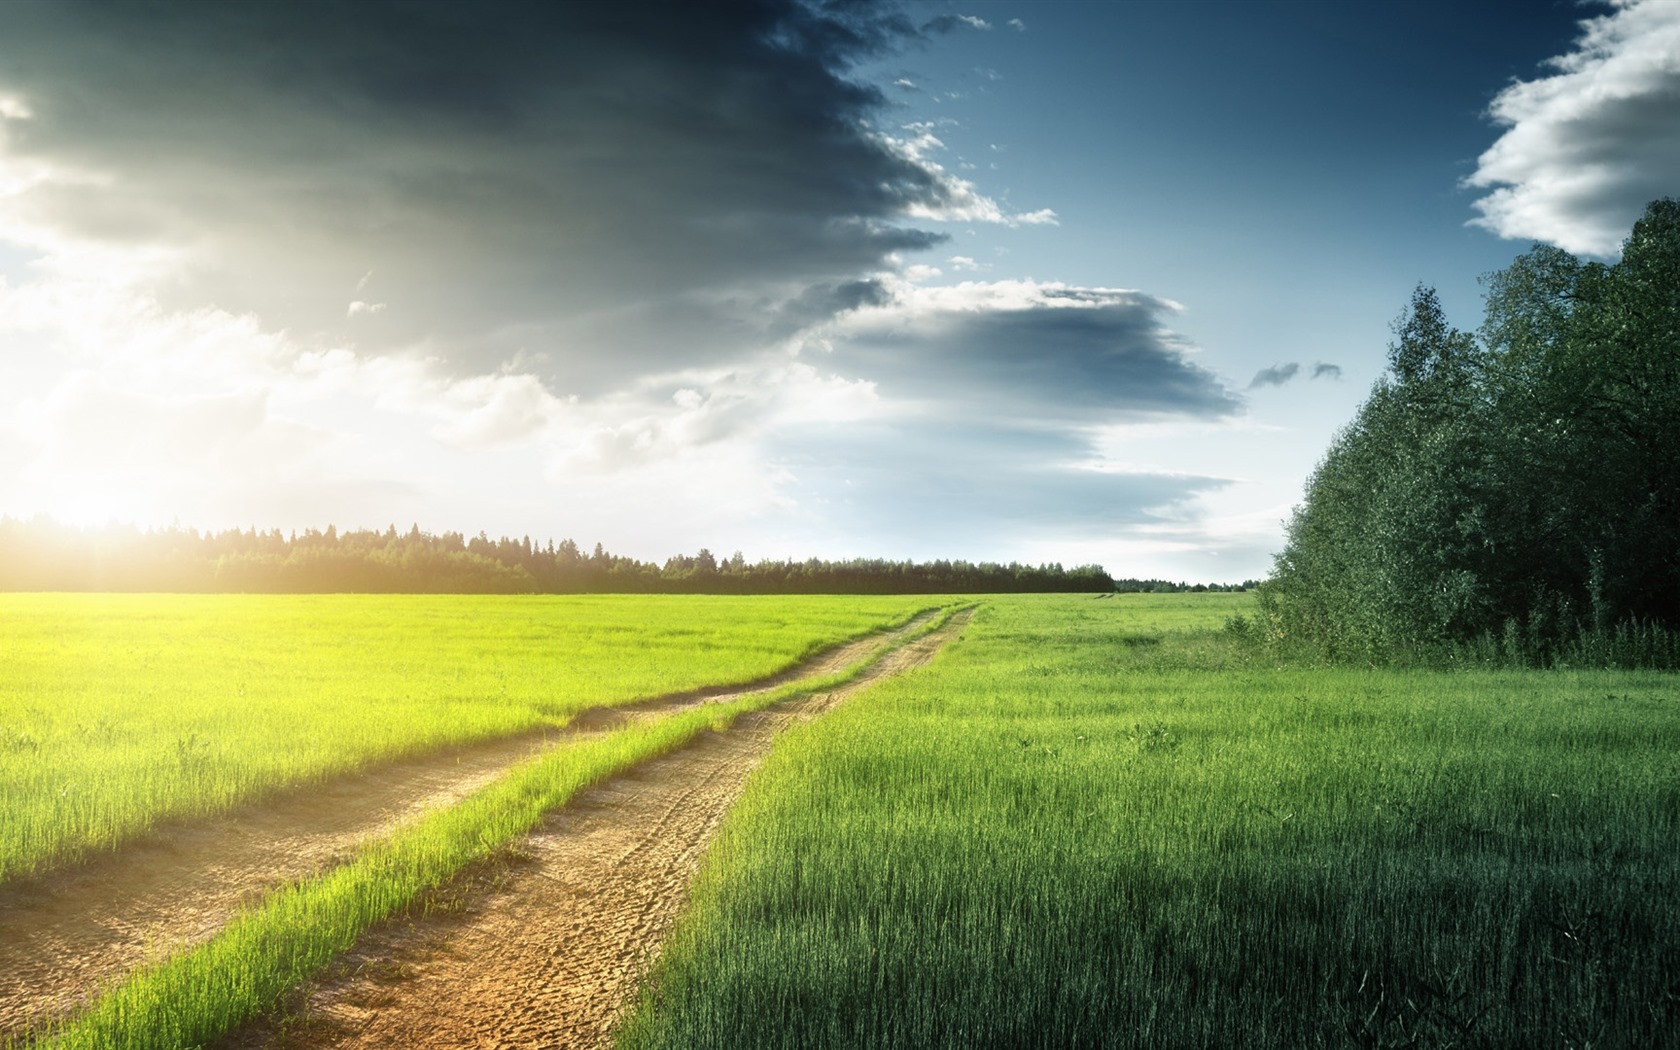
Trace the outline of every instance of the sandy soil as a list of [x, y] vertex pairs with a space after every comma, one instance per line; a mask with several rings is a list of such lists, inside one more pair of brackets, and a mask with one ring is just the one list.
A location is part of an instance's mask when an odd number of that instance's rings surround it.
[[828, 650], [795, 668], [746, 687], [688, 692], [616, 708], [587, 711], [564, 730], [549, 730], [446, 752], [338, 779], [224, 818], [169, 828], [88, 863], [0, 885], [0, 1044], [47, 1020], [64, 1017], [85, 1005], [99, 987], [139, 964], [215, 934], [239, 906], [273, 887], [340, 863], [358, 844], [458, 800], [501, 775], [509, 766], [576, 734], [608, 731], [625, 720], [657, 717], [688, 706], [717, 702], [799, 680], [832, 674], [871, 654], [891, 648], [930, 617], [930, 613], [897, 630], [874, 635]]
[[281, 1010], [227, 1037], [220, 1049], [324, 1047], [609, 1047], [614, 1028], [680, 909], [709, 840], [780, 731], [829, 708], [872, 682], [925, 662], [962, 630], [966, 613], [931, 635], [891, 652], [861, 679], [844, 687], [740, 717], [728, 732], [710, 733], [676, 753], [640, 765], [580, 795], [502, 857], [465, 874], [406, 916], [374, 931], [310, 985], [298, 990]]

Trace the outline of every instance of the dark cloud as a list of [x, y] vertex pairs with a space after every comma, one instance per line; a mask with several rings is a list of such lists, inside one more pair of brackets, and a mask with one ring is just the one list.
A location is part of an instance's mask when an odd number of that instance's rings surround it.
[[[913, 296], [896, 309], [860, 313], [835, 341], [833, 364], [842, 373], [877, 381], [884, 394], [948, 406], [949, 410], [1075, 426], [1096, 422], [1160, 416], [1223, 417], [1239, 411], [1241, 403], [1214, 374], [1191, 360], [1188, 347], [1163, 323], [1172, 306], [1143, 293], [1036, 286], [1027, 290], [1027, 302]], [[990, 286], [1019, 293], [1020, 286]]]
[[[1265, 386], [1280, 386], [1292, 380], [1300, 371], [1299, 363], [1290, 362], [1285, 364], [1268, 367], [1257, 372], [1249, 384], [1249, 389], [1255, 389]], [[1315, 368], [1314, 377], [1318, 374]]]
[[786, 468], [796, 480], [792, 494], [836, 528], [852, 527], [904, 550], [927, 544], [942, 550], [997, 549], [1025, 536], [1097, 539], [1119, 535], [1126, 527], [1161, 521], [1197, 495], [1226, 485], [1218, 478], [1097, 471], [1078, 465], [1091, 454], [1085, 442], [1067, 434], [986, 422], [954, 424], [923, 421], [915, 424], [885, 423], [863, 427], [811, 427], [782, 435]]
[[[8, 6], [0, 39], [0, 89], [26, 101], [30, 118], [7, 121], [7, 153], [86, 176], [45, 184], [11, 203], [34, 226], [110, 244], [159, 244], [183, 252], [189, 265], [173, 274], [164, 301], [255, 312], [270, 324], [372, 348], [421, 344], [481, 369], [517, 352], [551, 350], [550, 377], [566, 391], [570, 364], [589, 354], [623, 374], [703, 360], [733, 343], [743, 288], [841, 289], [897, 252], [924, 250], [942, 237], [900, 223], [910, 207], [936, 208], [951, 195], [940, 175], [873, 136], [867, 124], [885, 106], [880, 91], [849, 79], [850, 63], [885, 52], [918, 32], [893, 7], [868, 2], [806, 6], [786, 0], [716, 4], [264, 2], [197, 4], [62, 2]], [[693, 323], [687, 331], [615, 324], [650, 303], [668, 304]], [[349, 316], [351, 300], [385, 305]]]
[[777, 305], [771, 331], [775, 337], [785, 337], [812, 325], [867, 306], [884, 306], [892, 301], [892, 293], [880, 279], [859, 279], [835, 284], [812, 285], [795, 297]]
[[1315, 380], [1321, 378], [1328, 378], [1334, 380], [1339, 380], [1343, 373], [1342, 368], [1336, 364], [1319, 362], [1314, 364], [1310, 378]]

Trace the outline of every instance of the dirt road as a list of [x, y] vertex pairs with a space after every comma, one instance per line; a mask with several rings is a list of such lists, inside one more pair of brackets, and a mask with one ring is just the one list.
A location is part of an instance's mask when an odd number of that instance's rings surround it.
[[503, 774], [512, 765], [557, 742], [584, 733], [605, 732], [626, 720], [655, 718], [689, 706], [720, 702], [794, 681], [831, 675], [874, 653], [890, 650], [932, 617], [929, 612], [900, 628], [835, 647], [788, 671], [745, 687], [685, 693], [618, 708], [586, 712], [567, 727], [465, 748], [338, 779], [225, 818], [171, 828], [87, 864], [0, 886], [0, 1044], [46, 1021], [64, 1017], [85, 1006], [97, 988], [142, 963], [213, 935], [239, 907], [272, 887], [336, 865], [362, 843], [456, 801]]
[[613, 1029], [681, 907], [708, 841], [781, 730], [825, 710], [873, 682], [925, 662], [961, 631], [970, 614], [964, 612], [938, 631], [892, 652], [858, 682], [741, 717], [728, 732], [705, 734], [692, 745], [624, 773], [580, 795], [500, 859], [459, 879], [435, 898], [431, 914], [389, 924], [375, 931], [311, 985], [297, 991], [283, 1010], [228, 1037], [220, 1050], [314, 1047], [514, 1047], [577, 1048], [610, 1046]]

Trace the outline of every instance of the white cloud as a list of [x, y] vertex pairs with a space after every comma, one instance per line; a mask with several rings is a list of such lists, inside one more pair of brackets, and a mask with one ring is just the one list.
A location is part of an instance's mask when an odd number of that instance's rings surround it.
[[1466, 185], [1492, 191], [1474, 203], [1481, 216], [1471, 221], [1504, 237], [1543, 240], [1573, 252], [1611, 257], [1649, 200], [1680, 192], [1680, 4], [1670, 0], [1615, 0], [1611, 13], [1584, 21], [1575, 51], [1550, 60], [1554, 75], [1510, 84], [1493, 101], [1489, 114], [1507, 130], [1480, 158]]
[[925, 172], [935, 191], [908, 203], [905, 214], [910, 218], [949, 222], [980, 222], [1015, 227], [1022, 225], [1059, 225], [1057, 215], [1052, 209], [1045, 208], [1025, 213], [1008, 212], [998, 201], [979, 192], [974, 183], [951, 173], [931, 157], [945, 148], [945, 143], [934, 134], [930, 123], [918, 123], [904, 126], [910, 136], [903, 138], [881, 135], [878, 140], [887, 148]]
[[252, 317], [215, 310], [172, 311], [120, 284], [47, 272], [19, 286], [0, 285], [0, 344], [25, 349], [0, 388], [0, 413], [8, 417], [6, 485], [0, 491], [0, 514], [49, 514], [74, 522], [126, 521], [148, 526], [176, 521], [200, 527], [380, 524], [395, 518], [435, 519], [454, 488], [481, 485], [518, 469], [507, 449], [538, 448], [567, 420], [567, 407], [530, 374], [452, 375], [440, 362], [409, 355], [362, 357], [344, 348], [307, 349]]
[[1035, 211], [1017, 214], [1011, 217], [1013, 225], [1059, 225], [1059, 219], [1057, 215], [1052, 209], [1044, 208]]
[[468, 448], [489, 448], [513, 444], [540, 434], [548, 427], [561, 424], [567, 413], [567, 405], [549, 392], [538, 377], [527, 373], [510, 373], [498, 375], [470, 377], [443, 385], [437, 390], [446, 417], [432, 433], [449, 443]]

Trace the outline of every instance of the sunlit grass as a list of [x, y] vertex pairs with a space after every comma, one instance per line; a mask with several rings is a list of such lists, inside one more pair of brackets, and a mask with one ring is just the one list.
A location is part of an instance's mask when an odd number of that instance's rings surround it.
[[934, 665], [871, 692], [783, 739], [726, 823], [647, 997], [625, 1035], [624, 1047], [1589, 1047], [1674, 1045], [1680, 1026], [1680, 809], [1680, 678], [1657, 673], [1280, 669], [1219, 632], [1198, 595], [1158, 608], [1117, 599], [994, 599]]
[[395, 758], [562, 723], [581, 708], [712, 684], [743, 682], [781, 669], [819, 648], [908, 616], [936, 602], [925, 597], [622, 597], [0, 595], [0, 880], [117, 845], [160, 821], [216, 813], [270, 793]]
[[[136, 972], [101, 997], [89, 1012], [39, 1037], [40, 1047], [110, 1050], [153, 1050], [200, 1045], [275, 1003], [284, 991], [308, 977], [345, 950], [373, 924], [398, 911], [470, 863], [484, 859], [534, 827], [544, 815], [590, 785], [630, 765], [673, 750], [705, 731], [726, 728], [739, 715], [797, 695], [832, 689], [857, 676], [872, 660], [867, 658], [834, 675], [687, 711], [601, 737], [576, 739], [514, 769], [508, 775], [455, 806], [427, 817], [415, 826], [362, 849], [350, 862], [324, 875], [287, 886], [240, 915], [212, 940]], [[949, 609], [918, 632], [934, 631], [952, 615]]]

